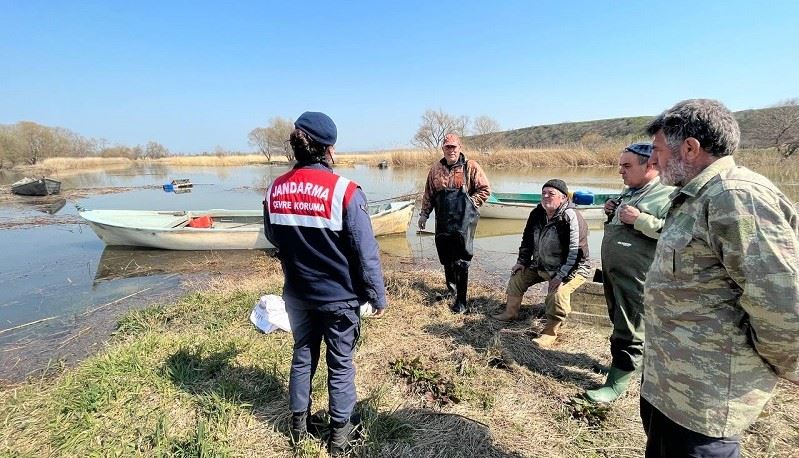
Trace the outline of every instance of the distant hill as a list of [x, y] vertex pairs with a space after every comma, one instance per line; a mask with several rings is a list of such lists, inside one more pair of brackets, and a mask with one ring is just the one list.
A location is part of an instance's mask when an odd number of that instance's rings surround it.
[[[599, 136], [608, 140], [625, 140], [632, 141], [646, 136], [644, 130], [654, 116], [630, 117], [535, 126], [505, 131], [494, 135], [500, 135], [505, 146], [526, 148], [577, 143], [587, 136], [592, 136], [595, 140]], [[757, 135], [756, 122], [758, 117], [772, 108], [737, 111], [734, 114], [739, 123], [742, 135], [741, 146], [748, 148], [755, 148], [772, 146], [767, 139]]]

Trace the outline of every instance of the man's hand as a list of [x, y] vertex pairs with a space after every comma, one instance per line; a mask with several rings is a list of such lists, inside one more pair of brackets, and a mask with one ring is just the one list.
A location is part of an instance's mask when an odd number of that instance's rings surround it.
[[636, 220], [641, 213], [639, 209], [633, 206], [625, 204], [626, 205], [622, 205], [619, 211], [619, 218], [623, 223], [628, 224], [634, 224]]
[[428, 218], [426, 216], [420, 215], [419, 219], [418, 220], [418, 226], [419, 230], [424, 230], [426, 226], [426, 222]]
[[382, 318], [385, 314], [386, 308], [381, 308], [383, 309], [376, 309], [370, 318], [374, 318], [377, 319]]
[[515, 275], [517, 273], [521, 271], [525, 268], [525, 266], [519, 263], [517, 263], [512, 267], [511, 271], [511, 275]]
[[562, 283], [562, 280], [556, 277], [552, 279], [551, 279], [548, 284], [548, 294], [554, 293], [559, 287]]
[[607, 216], [612, 216], [616, 208], [619, 204], [615, 199], [609, 199], [605, 202], [604, 207], [604, 211]]

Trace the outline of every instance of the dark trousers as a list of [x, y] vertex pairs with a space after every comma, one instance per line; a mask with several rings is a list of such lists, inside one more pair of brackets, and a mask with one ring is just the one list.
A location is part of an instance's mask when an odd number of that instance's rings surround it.
[[472, 256], [464, 247], [464, 242], [463, 237], [459, 234], [437, 234], [435, 241], [440, 262], [444, 265], [446, 286], [450, 293], [454, 292], [456, 295], [456, 302], [466, 303], [468, 280], [468, 273]]
[[728, 438], [717, 438], [706, 436], [683, 427], [671, 420], [641, 396], [640, 401], [640, 413], [647, 439], [645, 458], [674, 458], [691, 457], [714, 458], [740, 458], [740, 441], [738, 437]]
[[293, 355], [289, 383], [289, 407], [292, 412], [304, 412], [311, 408], [312, 381], [320, 356], [321, 342], [323, 338], [326, 345], [326, 360], [328, 367], [329, 412], [332, 422], [343, 423], [348, 421], [356, 402], [355, 369], [353, 362], [353, 352], [359, 336], [360, 328], [360, 320], [357, 307], [330, 312], [314, 310], [302, 310], [286, 307], [294, 339]]

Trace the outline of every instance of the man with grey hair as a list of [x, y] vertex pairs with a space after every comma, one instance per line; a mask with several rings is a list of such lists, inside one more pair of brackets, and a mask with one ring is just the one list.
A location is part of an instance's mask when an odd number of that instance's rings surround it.
[[571, 294], [587, 279], [590, 269], [588, 262], [589, 253], [588, 240], [589, 229], [583, 216], [569, 199], [569, 191], [566, 183], [559, 179], [550, 179], [542, 186], [541, 201], [530, 213], [523, 233], [516, 263], [511, 269], [511, 277], [508, 283], [505, 311], [492, 317], [504, 321], [517, 320], [523, 296], [529, 287], [537, 283], [547, 281], [547, 294], [545, 301], [546, 322], [538, 337], [532, 343], [542, 348], [549, 348], [556, 342], [562, 326], [571, 311]]
[[739, 435], [757, 419], [780, 377], [799, 384], [799, 239], [799, 219], [793, 205], [767, 178], [735, 164], [732, 156], [739, 144], [740, 132], [734, 116], [723, 104], [713, 100], [684, 100], [657, 117], [646, 130], [653, 137], [653, 158], [664, 184], [676, 186], [644, 288], [645, 326], [644, 372], [641, 390], [641, 415], [647, 438], [646, 457], [700, 456], [709, 457], [740, 456]]

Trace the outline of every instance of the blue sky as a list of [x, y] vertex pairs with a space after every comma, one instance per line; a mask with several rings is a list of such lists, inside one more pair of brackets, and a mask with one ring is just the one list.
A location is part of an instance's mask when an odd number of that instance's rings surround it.
[[129, 146], [157, 140], [174, 152], [199, 152], [217, 147], [247, 151], [247, 133], [277, 115], [294, 119], [304, 110], [325, 111], [339, 125], [338, 151], [396, 148], [409, 145], [424, 110], [430, 108], [473, 117], [489, 114], [506, 129], [561, 122], [656, 114], [679, 100], [696, 97], [718, 98], [734, 110], [764, 107], [790, 97], [799, 97], [799, 1], [673, 1], [650, 4], [642, 1], [530, 2], [526, 1], [282, 2], [16, 1], [0, 0], [0, 125], [29, 120]]

